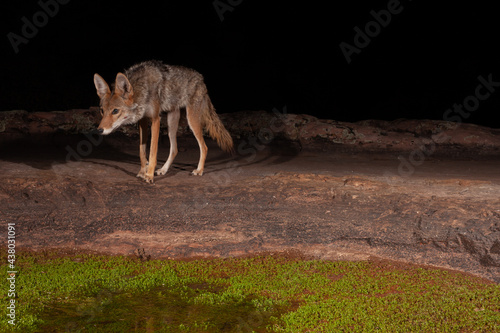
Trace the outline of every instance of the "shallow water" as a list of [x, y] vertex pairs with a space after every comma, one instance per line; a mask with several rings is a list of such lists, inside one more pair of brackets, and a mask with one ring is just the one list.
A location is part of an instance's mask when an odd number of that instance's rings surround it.
[[54, 303], [48, 306], [40, 318], [46, 323], [40, 327], [40, 332], [253, 332], [265, 332], [267, 327], [271, 322], [271, 316], [279, 317], [281, 311], [274, 309], [264, 311], [256, 308], [250, 299], [229, 301], [221, 305], [214, 305], [202, 304], [196, 300], [202, 294], [222, 292], [221, 288], [205, 285], [194, 285], [180, 289], [171, 290], [165, 286], [141, 293], [113, 293], [107, 290], [102, 290], [99, 294], [89, 298], [87, 302], [78, 304], [69, 302]]

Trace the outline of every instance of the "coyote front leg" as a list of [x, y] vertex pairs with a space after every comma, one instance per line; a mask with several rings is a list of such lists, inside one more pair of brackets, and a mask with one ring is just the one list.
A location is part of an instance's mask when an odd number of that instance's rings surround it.
[[152, 119], [151, 130], [151, 140], [150, 149], [149, 162], [147, 167], [147, 171], [144, 179], [149, 183], [153, 183], [154, 175], [155, 170], [157, 162], [157, 158], [158, 144], [160, 128], [160, 119], [159, 114]]
[[138, 174], [137, 173], [137, 177], [144, 179], [145, 179], [148, 163], [146, 152], [147, 145], [147, 141], [149, 134], [148, 123], [148, 119], [143, 118], [139, 121], [140, 139], [140, 152], [141, 168]]

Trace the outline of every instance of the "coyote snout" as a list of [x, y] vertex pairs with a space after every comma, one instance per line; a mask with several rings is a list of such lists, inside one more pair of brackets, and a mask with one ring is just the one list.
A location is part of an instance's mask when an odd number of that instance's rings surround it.
[[[117, 74], [113, 91], [99, 74], [94, 74], [94, 82], [100, 101], [100, 110], [102, 119], [98, 127], [98, 132], [104, 135], [109, 134], [122, 125], [139, 123], [140, 133], [140, 150], [141, 168], [137, 176], [152, 184], [157, 160], [157, 152], [160, 124], [160, 113], [167, 112], [168, 132], [170, 143], [170, 154], [164, 166], [155, 173], [162, 175], [167, 172], [177, 154], [177, 132], [181, 108], [185, 108], [188, 123], [200, 146], [200, 158], [197, 169], [192, 172], [196, 175], [203, 175], [207, 149], [203, 136], [203, 129], [206, 128], [211, 137], [216, 140], [221, 148], [229, 152], [233, 150], [233, 140], [218, 117], [208, 95], [202, 76], [194, 70], [182, 67], [166, 65], [158, 61], [147, 61], [133, 66], [122, 73]], [[149, 161], [146, 155], [146, 144], [149, 122], [151, 122], [151, 139]]]

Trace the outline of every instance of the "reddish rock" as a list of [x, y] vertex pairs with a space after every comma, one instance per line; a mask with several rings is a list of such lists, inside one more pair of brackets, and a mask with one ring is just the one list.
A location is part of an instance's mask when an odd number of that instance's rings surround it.
[[[462, 270], [500, 282], [500, 150], [499, 129], [437, 121], [397, 120], [392, 122], [372, 120], [350, 123], [322, 120], [306, 115], [285, 115], [281, 112], [244, 112], [220, 115], [241, 149], [233, 156], [224, 154], [208, 138], [209, 152], [204, 177], [188, 176], [198, 160], [198, 148], [184, 121], [181, 125], [180, 151], [173, 168], [167, 175], [155, 178], [155, 185], [147, 185], [134, 177], [139, 168], [137, 129], [133, 125], [104, 138], [88, 135], [99, 122], [99, 111], [95, 108], [50, 113], [30, 113], [19, 111], [0, 113], [0, 232], [6, 232], [7, 221], [16, 223], [18, 249], [73, 248], [125, 254], [144, 249], [146, 256], [160, 257], [230, 256], [270, 251], [299, 250], [308, 256], [322, 259], [361, 260], [374, 256]], [[161, 140], [159, 156], [160, 164], [168, 157], [168, 140]]]

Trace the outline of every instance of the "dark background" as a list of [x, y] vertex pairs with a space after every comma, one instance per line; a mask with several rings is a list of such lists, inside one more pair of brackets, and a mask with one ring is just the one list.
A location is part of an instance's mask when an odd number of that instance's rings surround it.
[[[367, 22], [374, 20], [370, 12], [386, 9], [390, 1], [346, 1], [324, 2], [244, 0], [194, 1], [104, 1], [72, 0], [65, 4], [59, 4], [58, 12], [46, 22], [26, 44], [20, 44], [17, 55], [7, 37], [10, 32], [22, 36], [23, 16], [33, 23], [33, 15], [43, 10], [37, 0], [7, 1], [2, 6], [0, 22], [2, 29], [0, 83], [0, 110], [24, 109], [30, 111], [64, 110], [99, 105], [93, 82], [93, 75], [96, 71], [111, 82], [117, 73], [140, 61], [158, 59], [167, 63], [192, 67], [204, 75], [214, 105], [220, 113], [248, 110], [282, 110], [285, 105], [289, 113], [307, 113], [318, 117], [346, 121], [369, 119], [393, 120], [398, 118], [443, 119], [445, 111], [474, 93], [480, 75], [486, 78], [491, 74], [494, 81], [499, 81], [500, 15], [491, 1], [488, 5], [477, 2], [452, 2], [445, 4], [415, 0], [400, 0], [401, 13], [392, 16], [390, 23], [380, 31], [360, 53], [352, 55], [352, 62], [348, 64], [339, 46], [342, 41], [353, 45], [355, 25], [363, 30]], [[480, 102], [479, 108], [468, 117], [460, 116], [460, 121], [499, 127], [500, 88], [486, 100]], [[223, 12], [223, 21], [213, 3], [230, 5], [233, 10]], [[41, 0], [46, 4], [56, 0]]]

